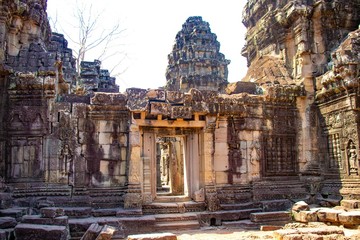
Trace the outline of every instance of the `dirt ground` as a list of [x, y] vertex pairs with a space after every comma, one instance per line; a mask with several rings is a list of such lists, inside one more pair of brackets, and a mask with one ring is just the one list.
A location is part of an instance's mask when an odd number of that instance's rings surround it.
[[237, 240], [260, 239], [273, 239], [272, 231], [254, 231], [250, 230], [232, 229], [227, 229], [211, 228], [205, 229], [207, 228], [195, 231], [183, 232], [175, 232], [178, 240]]
[[[213, 228], [203, 228], [199, 230], [186, 231], [172, 232], [177, 235], [177, 240], [244, 240], [269, 239], [273, 239], [273, 231], [263, 231], [247, 230], [239, 229]], [[360, 230], [344, 229], [345, 236], [348, 237], [360, 233]]]

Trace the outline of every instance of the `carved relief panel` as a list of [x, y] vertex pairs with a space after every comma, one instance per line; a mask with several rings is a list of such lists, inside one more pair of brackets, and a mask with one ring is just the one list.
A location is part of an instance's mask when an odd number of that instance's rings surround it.
[[296, 162], [295, 137], [291, 135], [272, 135], [270, 136], [265, 136], [263, 142], [263, 152], [264, 158], [263, 171], [265, 176], [278, 176], [291, 175], [295, 174], [297, 170], [296, 166]]
[[38, 179], [43, 177], [42, 147], [42, 139], [39, 137], [33, 137], [31, 138], [21, 138], [13, 139], [10, 144], [10, 156], [7, 168], [7, 174], [10, 179], [18, 179], [27, 178]]
[[341, 177], [355, 177], [359, 175], [358, 143], [357, 118], [357, 113], [352, 111], [337, 111], [335, 112], [331, 112], [324, 115], [324, 123], [323, 127], [328, 139], [328, 158], [326, 162], [326, 167], [330, 172], [334, 172], [341, 175]]

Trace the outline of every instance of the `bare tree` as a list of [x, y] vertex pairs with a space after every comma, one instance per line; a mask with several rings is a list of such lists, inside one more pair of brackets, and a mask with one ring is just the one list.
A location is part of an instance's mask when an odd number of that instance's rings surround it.
[[63, 33], [73, 49], [73, 54], [76, 59], [76, 64], [78, 75], [80, 72], [80, 63], [86, 59], [86, 55], [90, 52], [96, 52], [95, 58], [101, 61], [105, 61], [111, 58], [116, 60], [112, 62], [112, 66], [109, 66], [109, 71], [114, 76], [118, 76], [126, 70], [119, 70], [119, 67], [127, 56], [124, 50], [118, 50], [123, 48], [120, 39], [126, 29], [121, 28], [118, 21], [107, 28], [101, 25], [104, 17], [103, 12], [95, 12], [93, 9], [93, 5], [79, 4], [76, 0], [76, 7], [73, 16], [74, 18], [71, 24], [73, 29], [77, 30], [76, 35], [72, 32], [70, 33], [69, 29], [64, 29], [59, 21], [57, 15], [51, 18], [50, 21], [53, 29], [59, 32], [59, 30]]

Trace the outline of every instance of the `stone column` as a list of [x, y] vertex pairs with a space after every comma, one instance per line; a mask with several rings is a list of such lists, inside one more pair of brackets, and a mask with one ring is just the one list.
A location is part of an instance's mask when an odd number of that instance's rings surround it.
[[207, 205], [209, 211], [217, 211], [219, 208], [219, 198], [218, 200], [215, 184], [214, 158], [215, 146], [215, 139], [214, 135], [216, 123], [216, 116], [207, 116], [206, 121], [206, 127], [204, 131], [204, 164], [205, 186], [205, 192]]
[[141, 174], [140, 170], [141, 162], [141, 154], [140, 131], [139, 127], [132, 118], [132, 122], [130, 126], [129, 139], [129, 152], [130, 152], [129, 156], [130, 158], [128, 164], [129, 164], [128, 169], [128, 189], [124, 201], [124, 208], [142, 208], [141, 183]]
[[306, 97], [302, 97], [297, 99], [297, 107], [299, 112], [300, 120], [300, 126], [298, 134], [299, 138], [298, 140], [299, 166], [299, 171], [305, 174], [313, 172], [317, 172], [319, 168], [318, 163], [317, 155], [318, 149], [318, 139], [317, 132], [316, 111], [313, 105], [314, 103], [314, 81], [313, 72], [314, 67], [312, 63], [310, 54], [307, 52], [302, 52], [299, 56], [302, 60], [301, 76], [303, 80], [305, 88], [306, 93]]

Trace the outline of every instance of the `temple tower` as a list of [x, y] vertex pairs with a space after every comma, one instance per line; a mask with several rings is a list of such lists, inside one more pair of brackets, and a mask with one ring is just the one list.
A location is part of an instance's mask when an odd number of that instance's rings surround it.
[[182, 27], [182, 30], [177, 33], [172, 52], [168, 56], [168, 66], [166, 72], [166, 78], [167, 80], [166, 89], [174, 91], [180, 91], [185, 92], [192, 88], [196, 88], [200, 90], [205, 90], [222, 91], [227, 84], [228, 70], [227, 65], [231, 62], [225, 58], [224, 54], [220, 53], [220, 44], [217, 40], [216, 34], [212, 33], [208, 22], [203, 21], [201, 17], [197, 16], [195, 17], [189, 17]]

